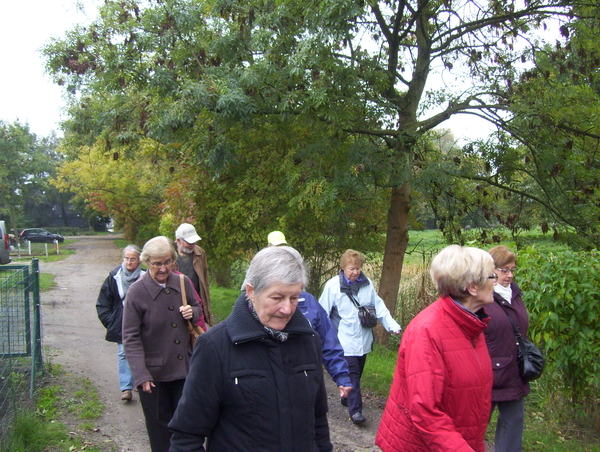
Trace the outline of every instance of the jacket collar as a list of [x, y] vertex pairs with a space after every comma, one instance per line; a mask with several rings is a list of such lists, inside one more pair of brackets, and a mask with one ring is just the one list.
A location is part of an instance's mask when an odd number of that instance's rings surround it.
[[[231, 313], [226, 320], [226, 327], [232, 342], [237, 343], [246, 342], [270, 337], [269, 333], [265, 330], [259, 322], [253, 317], [248, 308], [248, 301], [245, 290], [237, 300]], [[308, 334], [313, 335], [314, 331], [300, 310], [296, 309], [290, 320], [283, 331], [292, 334]]]
[[361, 272], [356, 282], [352, 284], [349, 284], [344, 274], [343, 270], [340, 270], [339, 276], [340, 286], [340, 291], [343, 293], [356, 295], [361, 287], [366, 286], [370, 284], [369, 280], [361, 270]]
[[171, 272], [168, 277], [164, 288], [158, 283], [147, 273], [141, 276], [140, 279], [148, 291], [154, 301], [159, 295], [163, 291], [168, 294], [172, 290], [173, 290], [179, 293], [180, 289], [179, 274]]
[[443, 308], [447, 313], [457, 324], [469, 340], [475, 339], [486, 328], [490, 318], [482, 307], [476, 313], [472, 313], [457, 305], [455, 301], [450, 297], [444, 297], [440, 299], [442, 304]]

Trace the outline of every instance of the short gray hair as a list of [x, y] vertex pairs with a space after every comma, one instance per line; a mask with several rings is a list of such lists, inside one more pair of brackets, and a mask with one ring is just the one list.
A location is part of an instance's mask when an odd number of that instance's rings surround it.
[[487, 252], [481, 249], [472, 247], [464, 247], [457, 245], [450, 245], [435, 256], [431, 264], [430, 274], [440, 296], [450, 296], [459, 300], [468, 295], [467, 285], [470, 281], [477, 286], [483, 286], [494, 269], [494, 262], [492, 256]]
[[246, 273], [245, 284], [249, 283], [253, 286], [254, 291], [257, 295], [273, 284], [283, 284], [288, 285], [301, 283], [303, 289], [307, 286], [307, 281], [306, 270], [301, 255], [294, 249], [287, 246], [265, 247], [254, 256]]
[[155, 256], [160, 256], [170, 254], [170, 258], [175, 262], [177, 258], [177, 253], [172, 240], [165, 236], [157, 236], [147, 241], [144, 246], [142, 250], [140, 258], [143, 263], [146, 264], [148, 263], [149, 259]]
[[132, 251], [138, 254], [138, 256], [140, 255], [142, 251], [141, 250], [137, 245], [133, 244], [129, 244], [124, 248], [122, 253], [124, 258], [126, 252], [128, 251]]

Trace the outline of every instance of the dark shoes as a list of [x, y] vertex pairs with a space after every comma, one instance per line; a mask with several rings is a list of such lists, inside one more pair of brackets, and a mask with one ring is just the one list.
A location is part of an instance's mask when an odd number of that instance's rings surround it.
[[341, 404], [342, 406], [347, 407], [348, 407], [348, 399], [346, 398], [340, 398]]
[[362, 413], [363, 412], [355, 412], [350, 418], [354, 424], [360, 424], [366, 421], [366, 419]]
[[133, 399], [132, 392], [131, 390], [123, 390], [122, 393], [121, 400], [124, 401], [130, 401]]

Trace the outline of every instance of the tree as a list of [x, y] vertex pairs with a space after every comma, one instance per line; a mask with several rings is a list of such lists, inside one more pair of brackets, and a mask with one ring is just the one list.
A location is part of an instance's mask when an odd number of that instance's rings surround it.
[[12, 230], [17, 234], [17, 224], [36, 226], [50, 224], [55, 193], [48, 182], [54, 171], [56, 165], [60, 159], [55, 150], [58, 144], [57, 138], [53, 135], [46, 138], [39, 138], [29, 131], [29, 126], [15, 122], [11, 124], [0, 121], [0, 213], [9, 217]]
[[[250, 124], [257, 117], [307, 116], [335, 126], [337, 136], [366, 137], [374, 144], [361, 156], [372, 170], [363, 174], [389, 190], [384, 258], [379, 294], [394, 311], [404, 256], [408, 241], [408, 225], [414, 176], [433, 161], [426, 145], [427, 134], [455, 114], [476, 114], [504, 128], [511, 99], [509, 90], [520, 71], [519, 65], [532, 59], [532, 31], [552, 16], [571, 21], [573, 11], [571, 5], [587, 3], [556, 0], [535, 0], [519, 4], [506, 0], [496, 0], [483, 3], [421, 0], [349, 1], [330, 0], [265, 2], [199, 1], [166, 0], [141, 6], [134, 2], [106, 2], [99, 22], [73, 32], [47, 48], [49, 67], [59, 82], [96, 100], [107, 93], [120, 104], [111, 124], [101, 130], [115, 137], [149, 136], [163, 143], [192, 143], [202, 125], [202, 111], [214, 113], [214, 130], [226, 134], [232, 123]], [[434, 75], [453, 81], [450, 86], [434, 87], [430, 79]], [[127, 94], [133, 92], [138, 103], [127, 109]], [[97, 118], [87, 130], [102, 126]]]

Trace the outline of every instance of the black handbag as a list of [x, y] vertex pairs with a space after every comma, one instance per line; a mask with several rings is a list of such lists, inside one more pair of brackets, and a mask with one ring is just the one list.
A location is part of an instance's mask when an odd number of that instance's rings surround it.
[[377, 324], [376, 310], [374, 305], [367, 305], [363, 306], [358, 303], [351, 294], [347, 294], [348, 296], [358, 309], [358, 314], [359, 320], [362, 326], [366, 328], [374, 328]]
[[525, 381], [532, 381], [540, 377], [543, 372], [545, 364], [545, 360], [542, 352], [534, 343], [522, 337], [518, 327], [508, 312], [503, 308], [511, 324], [517, 340], [517, 360], [521, 377]]

